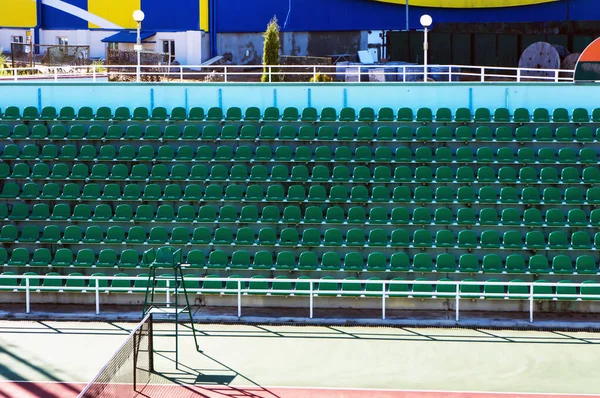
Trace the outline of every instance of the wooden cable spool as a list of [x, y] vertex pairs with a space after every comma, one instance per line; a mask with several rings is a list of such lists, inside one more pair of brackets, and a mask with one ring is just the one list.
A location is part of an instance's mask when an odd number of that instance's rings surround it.
[[561, 69], [566, 70], [574, 70], [578, 60], [581, 55], [580, 53], [572, 53], [563, 59], [561, 63]]
[[545, 69], [551, 69], [546, 71], [541, 70], [539, 71], [522, 71], [520, 75], [525, 76], [550, 77], [554, 77], [553, 69], [559, 69], [561, 65], [561, 60], [558, 51], [551, 44], [544, 42], [536, 42], [525, 49], [519, 60], [518, 68]]

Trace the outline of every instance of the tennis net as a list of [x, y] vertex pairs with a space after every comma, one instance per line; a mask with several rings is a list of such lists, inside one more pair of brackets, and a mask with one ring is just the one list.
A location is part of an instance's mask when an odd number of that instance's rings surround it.
[[80, 394], [78, 398], [123, 398], [136, 396], [149, 382], [153, 371], [153, 330], [152, 314], [150, 313], [136, 326], [127, 339], [101, 370]]

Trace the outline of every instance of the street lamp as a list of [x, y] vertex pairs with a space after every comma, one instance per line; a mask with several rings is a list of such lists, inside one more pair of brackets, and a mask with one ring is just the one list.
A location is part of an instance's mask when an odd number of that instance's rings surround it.
[[420, 21], [421, 24], [424, 28], [424, 43], [423, 47], [424, 51], [424, 82], [428, 81], [428, 65], [427, 67], [428, 59], [428, 29], [432, 23], [432, 18], [429, 14], [425, 14], [421, 16]]
[[143, 48], [141, 42], [141, 24], [145, 17], [144, 11], [139, 10], [133, 11], [133, 18], [137, 23], [137, 38], [135, 48], [134, 48], [137, 52], [137, 60], [136, 77], [136, 81], [140, 83], [141, 67], [141, 52]]

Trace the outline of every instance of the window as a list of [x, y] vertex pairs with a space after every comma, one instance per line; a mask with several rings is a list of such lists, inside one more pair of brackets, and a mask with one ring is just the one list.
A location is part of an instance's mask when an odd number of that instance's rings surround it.
[[14, 43], [23, 43], [23, 36], [11, 36], [11, 42]]
[[109, 44], [108, 42], [108, 49], [111, 50], [118, 50], [119, 47], [119, 43], [110, 42]]
[[172, 63], [175, 59], [175, 41], [173, 40], [164, 40], [162, 41], [163, 45], [163, 49], [162, 52], [170, 55], [170, 60]]
[[68, 46], [69, 42], [69, 41], [68, 37], [62, 37], [58, 36], [57, 35], [56, 40], [57, 45], [64, 46]]

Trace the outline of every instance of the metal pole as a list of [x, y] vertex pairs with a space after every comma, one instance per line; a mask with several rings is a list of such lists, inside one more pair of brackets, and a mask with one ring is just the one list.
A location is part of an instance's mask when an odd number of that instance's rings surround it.
[[405, 10], [406, 16], [406, 30], [408, 33], [409, 29], [409, 0], [406, 0]]
[[455, 313], [456, 322], [459, 322], [459, 309], [460, 291], [460, 286], [458, 282], [456, 285], [456, 303], [455, 307], [456, 315]]
[[99, 295], [99, 281], [96, 277], [95, 282], [95, 289], [96, 313], [98, 316], [100, 312]]
[[168, 309], [170, 306], [170, 301], [169, 288], [170, 283], [169, 279], [166, 279], [166, 305]]
[[424, 27], [424, 78], [423, 82], [427, 82], [428, 78], [428, 50], [428, 28]]
[[136, 43], [137, 47], [137, 59], [136, 78], [136, 82], [140, 82], [141, 74], [141, 22], [138, 22], [137, 27], [137, 38]]
[[238, 280], [238, 286], [237, 298], [238, 314], [238, 318], [242, 317], [241, 316], [241, 282], [242, 281]]
[[533, 285], [534, 284], [530, 285], [529, 302], [530, 306], [529, 311], [530, 312], [529, 320], [532, 324], [533, 320], [533, 302], [534, 304], [533, 295]]
[[26, 278], [26, 313], [30, 313], [30, 280], [28, 276]]
[[386, 318], [386, 285], [384, 281], [382, 284], [382, 319], [385, 320]]
[[309, 302], [310, 313], [309, 316], [312, 320], [313, 316], [313, 283], [311, 280], [310, 284], [309, 293], [310, 293]]
[[[176, 321], [175, 327], [176, 349], [176, 369], [179, 369], [178, 364], [179, 366], [178, 355], [178, 341], [179, 337], [178, 330], [179, 317], [178, 298], [178, 291], [177, 282], [176, 280], [175, 289], [175, 323]], [[175, 277], [177, 278], [177, 274], [175, 274], [176, 276]], [[187, 310], [191, 311], [189, 308]], [[192, 326], [193, 329], [193, 323], [191, 326]]]

